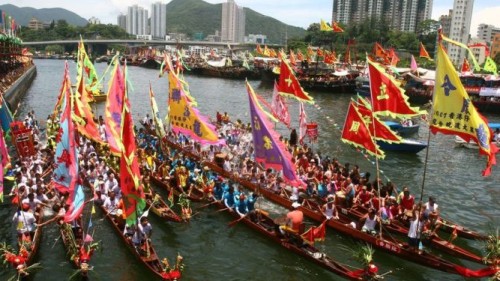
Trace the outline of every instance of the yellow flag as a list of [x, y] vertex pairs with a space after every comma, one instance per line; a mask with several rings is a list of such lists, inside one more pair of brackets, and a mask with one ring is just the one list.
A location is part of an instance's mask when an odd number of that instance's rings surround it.
[[494, 74], [497, 74], [497, 67], [495, 62], [492, 58], [488, 56], [486, 59], [483, 69], [486, 71], [490, 72]]
[[95, 207], [96, 206], [92, 205], [91, 214], [95, 214], [96, 212]]
[[320, 30], [323, 31], [333, 31], [332, 27], [331, 27], [322, 19], [321, 18], [320, 25]]
[[478, 113], [466, 91], [453, 65], [440, 43], [437, 54], [437, 63], [435, 85], [435, 90], [433, 106], [434, 111], [430, 128], [433, 133], [439, 132], [446, 134], [459, 136], [467, 142], [472, 140], [478, 144], [481, 154], [487, 155], [488, 159], [487, 166], [482, 175], [486, 176], [490, 174], [492, 165], [496, 164], [495, 154], [498, 150], [494, 143], [490, 143], [492, 134], [486, 119]]

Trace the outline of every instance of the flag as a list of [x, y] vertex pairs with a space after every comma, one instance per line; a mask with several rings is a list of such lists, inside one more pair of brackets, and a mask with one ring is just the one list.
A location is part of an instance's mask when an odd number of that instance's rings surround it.
[[302, 61], [304, 60], [304, 57], [300, 49], [297, 51], [297, 60]]
[[261, 47], [260, 48], [260, 44], [257, 44], [256, 51], [258, 54], [263, 54], [263, 51]]
[[10, 125], [14, 120], [14, 119], [13, 115], [8, 106], [6, 101], [3, 97], [3, 95], [0, 95], [0, 116], [1, 128], [6, 135], [7, 141], [10, 137], [10, 134], [8, 134], [10, 130]]
[[87, 234], [86, 235], [84, 239], [84, 243], [90, 243], [94, 241], [91, 235]]
[[377, 117], [373, 115], [370, 104], [365, 98], [358, 96], [358, 99], [356, 103], [356, 108], [358, 112], [364, 120], [366, 125], [369, 130], [371, 135], [377, 140], [382, 140], [389, 143], [400, 143], [403, 139], [394, 132], [383, 122]]
[[494, 143], [491, 143], [492, 137], [492, 132], [488, 125], [488, 120], [478, 113], [460, 80], [452, 63], [440, 44], [439, 43], [437, 54], [438, 57], [436, 71], [435, 93], [433, 105], [434, 114], [433, 115], [430, 128], [434, 134], [438, 132], [445, 134], [456, 135], [468, 142], [472, 140], [478, 144], [480, 153], [488, 157], [486, 168], [483, 172], [483, 176], [490, 175], [492, 165], [496, 164], [496, 160], [495, 155], [498, 150]]
[[427, 58], [428, 60], [432, 61], [432, 60], [429, 55], [425, 48], [425, 47], [422, 42], [420, 42], [420, 46], [419, 57], [423, 58]]
[[332, 27], [333, 32], [337, 33], [341, 33], [345, 31], [337, 24], [339, 23], [334, 21]]
[[79, 182], [78, 162], [79, 163], [74, 125], [71, 117], [72, 111], [72, 104], [71, 99], [72, 97], [68, 63], [66, 61], [64, 75], [63, 86], [64, 96], [63, 94], [62, 109], [60, 120], [61, 124], [56, 136], [56, 149], [54, 157], [55, 167], [53, 174], [54, 187], [60, 192], [69, 194], [66, 203], [70, 206], [65, 215], [64, 220], [66, 222], [72, 221], [80, 215], [83, 210], [84, 204], [84, 195], [82, 186]]
[[374, 141], [366, 124], [363, 118], [359, 113], [353, 103], [352, 101], [349, 106], [344, 125], [342, 133], [341, 140], [345, 143], [351, 144], [351, 145], [365, 149], [368, 153], [381, 159], [385, 157], [384, 153]]
[[294, 74], [290, 66], [282, 59], [280, 66], [280, 73], [278, 87], [280, 94], [294, 97], [300, 101], [305, 101], [310, 103], [314, 103], [313, 99], [309, 95], [308, 93], [304, 91], [295, 75]]
[[96, 206], [92, 205], [91, 214], [95, 214], [96, 212], [95, 207]]
[[86, 228], [91, 229], [93, 227], [93, 223], [91, 217], [89, 219], [88, 227]]
[[[89, 104], [90, 100], [90, 97], [85, 86], [85, 78], [82, 72], [79, 72], [77, 79], [77, 86], [76, 91], [72, 97], [73, 107], [73, 113], [72, 117], [77, 129], [79, 133], [91, 140], [98, 143], [102, 142], [98, 128], [98, 126], [94, 120], [94, 116], [92, 112], [91, 108]], [[78, 64], [83, 64], [83, 60], [79, 60]]]
[[350, 48], [349, 44], [346, 49], [346, 52], [344, 58], [344, 62], [345, 64], [349, 64], [350, 66], [351, 62]]
[[0, 158], [1, 156], [0, 165], [0, 203], [3, 203], [4, 200], [3, 195], [4, 175], [4, 169], [8, 168], [8, 167], [10, 163], [10, 159], [5, 141], [4, 135], [2, 129], [0, 129]]
[[162, 138], [166, 135], [162, 120], [160, 116], [157, 104], [155, 98], [154, 92], [153, 92], [151, 84], [150, 83], [150, 88], [149, 92], [150, 96], [150, 102], [152, 110], [153, 121], [154, 123], [157, 136], [161, 139]]
[[389, 52], [389, 56], [391, 59], [391, 66], [394, 66], [395, 67], [400, 60], [395, 51], [394, 48], [391, 48]]
[[291, 65], [296, 66], [297, 62], [296, 64], [296, 60], [297, 60], [295, 55], [292, 49], [290, 49], [289, 56], [289, 60]]
[[418, 70], [418, 66], [416, 61], [413, 55], [411, 55], [411, 61], [410, 68], [412, 71], [416, 71]]
[[388, 75], [382, 67], [368, 59], [368, 63], [370, 84], [370, 89], [372, 100], [372, 109], [375, 114], [402, 118], [406, 118], [425, 113], [425, 111], [421, 111], [415, 107], [411, 107], [408, 102], [408, 97], [404, 94], [404, 90], [399, 85], [400, 83], [395, 80], [392, 76]]
[[97, 73], [93, 64], [86, 52], [85, 47], [83, 41], [83, 39], [81, 39], [79, 44], [78, 53], [78, 60], [82, 62], [77, 65], [79, 72], [82, 70], [86, 73], [88, 78], [89, 84], [95, 84], [92, 86], [96, 86], [98, 79]]
[[474, 65], [474, 67], [476, 71], [480, 71], [481, 69], [473, 53], [470, 48], [466, 47], [468, 46], [462, 43], [451, 39], [445, 36], [441, 33], [441, 30], [439, 30], [439, 39], [443, 41], [445, 41], [460, 47], [466, 50], [467, 50], [468, 54], [472, 61]]
[[324, 241], [326, 234], [326, 221], [328, 220], [325, 220], [317, 227], [312, 226], [304, 233], [301, 236], [305, 241], [311, 245], [318, 241]]
[[469, 73], [471, 73], [471, 70], [470, 65], [466, 57], [464, 57], [464, 60], [461, 67], [461, 74], [463, 75]]
[[[216, 145], [225, 143], [224, 139], [219, 139], [214, 125], [211, 124], [206, 117], [201, 115], [197, 109], [193, 105], [190, 101], [185, 90], [184, 84], [187, 85], [187, 83], [181, 80], [173, 71], [169, 71], [169, 117], [170, 123], [174, 132], [190, 136], [194, 140], [203, 144], [211, 144]], [[171, 64], [169, 58], [167, 63]]]
[[334, 64], [337, 59], [336, 56], [335, 52], [327, 52], [324, 59], [324, 63], [329, 64]]
[[268, 57], [272, 54], [270, 54], [270, 51], [267, 46], [266, 44], [264, 47], [264, 50], [262, 54], [265, 56], [269, 56]]
[[254, 153], [256, 161], [262, 163], [265, 168], [272, 168], [278, 170], [282, 170], [283, 177], [286, 182], [293, 186], [302, 186], [303, 182], [300, 181], [295, 173], [295, 167], [291, 160], [292, 156], [288, 151], [284, 143], [280, 141], [278, 133], [274, 131], [272, 123], [268, 121], [263, 113], [260, 105], [257, 100], [256, 95], [248, 82], [246, 82], [247, 91], [249, 97], [251, 122], [254, 148]]
[[305, 111], [304, 106], [302, 102], [300, 102], [299, 113], [299, 141], [302, 145], [304, 139], [306, 135], [307, 127], [307, 116]]
[[497, 67], [495, 62], [491, 57], [487, 57], [483, 68], [485, 71], [490, 72], [496, 75], [497, 73]]
[[286, 102], [283, 96], [280, 95], [278, 90], [278, 86], [276, 82], [275, 81], [274, 87], [271, 105], [271, 111], [274, 117], [278, 119], [280, 121], [288, 127], [286, 128], [290, 128], [290, 123], [291, 119]]
[[172, 187], [171, 186], [167, 199], [169, 202], [169, 207], [172, 208], [174, 204], [174, 188]]
[[120, 186], [123, 197], [122, 195], [124, 213], [127, 225], [134, 224], [140, 216], [146, 204], [142, 185], [140, 182], [141, 175], [140, 174], [138, 158], [136, 156], [136, 148], [133, 119], [131, 115], [127, 95], [125, 92], [124, 101], [124, 107], [122, 119], [123, 121], [122, 134], [123, 149], [121, 150], [120, 165]]
[[374, 46], [374, 48], [373, 53], [376, 59], [379, 58], [383, 60], [381, 61], [385, 64], [390, 64], [391, 62], [390, 57], [386, 50], [377, 42], [376, 42]]
[[333, 31], [332, 27], [330, 27], [328, 23], [326, 23], [322, 18], [320, 21], [320, 30], [323, 31]]
[[116, 61], [111, 79], [109, 85], [105, 109], [105, 124], [106, 140], [109, 145], [111, 153], [116, 156], [120, 156], [123, 144], [121, 140], [122, 124], [122, 117], [124, 105], [124, 100], [126, 89], [126, 84], [125, 79], [118, 62]]

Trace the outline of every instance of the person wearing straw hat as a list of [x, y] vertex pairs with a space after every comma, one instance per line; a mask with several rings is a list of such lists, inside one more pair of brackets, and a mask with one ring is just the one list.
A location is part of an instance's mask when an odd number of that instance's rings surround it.
[[327, 203], [322, 206], [321, 209], [322, 214], [329, 220], [333, 218], [334, 219], [338, 220], [339, 218], [338, 213], [335, 206], [335, 196], [332, 194], [331, 194], [327, 196]]

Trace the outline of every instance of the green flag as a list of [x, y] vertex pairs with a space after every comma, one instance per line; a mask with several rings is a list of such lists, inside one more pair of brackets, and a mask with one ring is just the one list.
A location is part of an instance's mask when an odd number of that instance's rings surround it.
[[497, 74], [497, 67], [495, 62], [491, 57], [487, 57], [483, 68], [486, 71], [494, 73], [492, 74]]

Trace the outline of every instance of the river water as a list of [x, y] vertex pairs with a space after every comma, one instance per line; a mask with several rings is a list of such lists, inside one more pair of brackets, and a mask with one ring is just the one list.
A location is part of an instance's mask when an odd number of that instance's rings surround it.
[[[186, 265], [183, 280], [340, 280], [341, 278], [269, 241], [263, 236], [242, 224], [228, 229], [227, 225], [233, 218], [208, 207], [198, 214], [187, 224], [166, 223], [152, 216], [151, 220], [154, 230], [153, 241], [160, 257], [168, 257], [172, 262], [178, 252], [184, 256]], [[482, 232], [488, 232], [491, 226], [498, 226], [500, 190], [500, 167], [494, 167], [492, 175], [486, 179], [480, 176], [486, 160], [475, 150], [455, 147], [452, 136], [437, 135], [431, 137], [424, 196], [435, 195], [443, 216]], [[348, 103], [353, 95], [310, 92], [316, 102], [316, 106], [306, 105], [307, 119], [319, 123], [320, 140], [312, 146], [324, 155], [338, 158], [343, 163], [357, 164], [364, 170], [375, 176], [375, 166], [372, 158], [368, 159], [359, 152], [340, 141], [340, 128], [343, 124]], [[99, 280], [153, 280], [152, 276], [128, 251], [116, 236], [108, 222], [99, 220], [103, 216], [99, 213], [92, 219], [96, 230], [94, 238], [102, 241], [102, 251], [98, 251], [93, 257], [94, 272]], [[213, 117], [217, 111], [227, 111], [233, 120], [240, 119], [245, 123], [249, 122], [248, 98], [244, 82], [186, 75], [192, 94], [198, 101], [200, 112]], [[36, 60], [38, 74], [20, 107], [18, 116], [24, 117], [28, 111], [33, 110], [41, 121], [52, 111], [61, 83], [65, 62], [56, 60]], [[133, 86], [130, 96], [133, 115], [136, 122], [150, 112], [148, 88], [151, 82], [161, 112], [164, 116], [168, 87], [168, 79], [158, 77], [158, 71], [129, 67], [129, 79]], [[74, 271], [67, 259], [55, 225], [45, 226], [38, 257], [43, 269], [33, 276], [31, 280], [66, 280]], [[394, 182], [400, 188], [406, 184], [418, 200], [422, 184], [425, 156], [425, 150], [416, 155], [405, 155], [388, 153], [386, 159], [379, 162], [382, 176]], [[393, 271], [385, 280], [463, 280], [458, 276], [448, 274], [399, 259], [378, 250], [374, 258], [381, 272]], [[346, 249], [354, 247], [355, 241], [328, 228], [326, 241], [316, 245], [336, 260], [359, 267]], [[15, 245], [15, 229], [11, 222], [14, 210], [8, 203], [0, 206], [0, 240]], [[260, 198], [257, 206], [268, 211], [275, 216], [285, 213], [284, 209]], [[251, 81], [255, 90], [269, 100], [272, 94], [272, 85], [262, 85], [260, 81]], [[298, 103], [290, 100], [290, 109], [293, 127], [298, 128]], [[459, 244], [467, 248], [482, 249], [483, 243], [456, 239]], [[5, 280], [13, 274], [12, 270], [0, 269], [0, 280]], [[428, 131], [426, 125], [422, 123], [418, 138], [426, 140]], [[456, 262], [477, 269], [477, 264], [451, 258]], [[69, 61], [72, 78], [76, 77], [76, 64]], [[101, 74], [108, 65], [96, 63], [97, 72]], [[283, 126], [278, 124], [278, 130], [287, 137], [290, 132]], [[500, 122], [500, 115], [489, 115], [490, 122]], [[95, 109], [102, 115], [104, 104], [98, 104]]]

